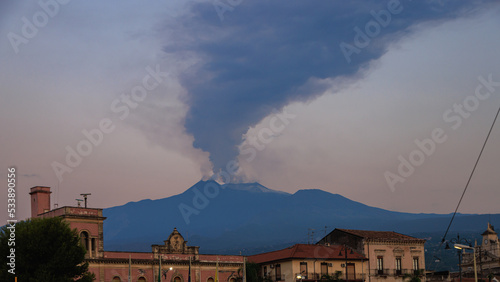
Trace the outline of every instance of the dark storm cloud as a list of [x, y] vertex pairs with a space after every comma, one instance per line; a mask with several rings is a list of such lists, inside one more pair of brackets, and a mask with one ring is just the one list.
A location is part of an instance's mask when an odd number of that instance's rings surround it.
[[380, 29], [380, 33], [373, 37], [368, 45], [360, 49], [359, 54], [351, 54], [349, 63], [339, 46], [343, 42], [354, 45], [355, 28], [365, 29], [366, 24], [374, 20], [372, 13], [388, 9], [388, 2], [397, 5], [398, 1], [314, 1], [296, 0], [288, 1], [246, 0], [232, 10], [224, 13], [224, 21], [221, 21], [211, 1], [193, 4], [188, 12], [168, 24], [170, 43], [165, 45], [163, 51], [187, 57], [192, 53], [202, 60], [181, 76], [181, 84], [188, 90], [190, 108], [186, 121], [186, 129], [195, 136], [195, 146], [209, 152], [216, 172], [237, 156], [237, 147], [249, 126], [254, 125], [274, 109], [279, 109], [293, 101], [306, 101], [322, 93], [326, 87], [310, 82], [315, 78], [328, 78], [353, 75], [362, 67], [383, 54], [387, 45], [407, 33], [410, 26], [421, 21], [446, 19], [461, 16], [481, 3], [470, 1], [400, 1], [398, 14], [391, 14], [391, 20], [387, 26]]

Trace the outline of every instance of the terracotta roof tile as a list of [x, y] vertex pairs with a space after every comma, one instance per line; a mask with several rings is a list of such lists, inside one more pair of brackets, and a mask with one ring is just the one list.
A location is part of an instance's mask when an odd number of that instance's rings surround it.
[[[248, 257], [249, 261], [257, 263], [261, 263], [273, 261], [292, 259], [326, 259], [335, 259], [344, 260], [345, 258], [344, 247], [340, 245], [325, 246], [323, 245], [297, 244], [288, 248], [280, 250], [259, 254]], [[353, 250], [353, 254], [348, 248], [347, 257], [350, 260], [356, 260], [367, 259], [362, 255]]]
[[335, 229], [337, 230], [348, 233], [367, 239], [381, 240], [400, 241], [426, 241], [423, 239], [421, 239], [406, 235], [392, 231], [371, 231], [363, 230], [341, 229]]

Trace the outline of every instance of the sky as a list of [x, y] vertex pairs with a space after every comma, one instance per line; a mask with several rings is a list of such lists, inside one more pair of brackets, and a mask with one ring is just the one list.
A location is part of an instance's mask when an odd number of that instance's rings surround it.
[[[136, 1], [94, 1], [42, 0], [38, 2], [19, 1], [0, 3], [0, 156], [1, 210], [7, 210], [8, 167], [16, 167], [16, 217], [22, 220], [30, 215], [29, 187], [48, 186], [52, 188], [52, 205], [74, 206], [81, 193], [89, 193], [89, 207], [106, 208], [144, 199], [160, 199], [181, 193], [200, 180], [214, 178], [221, 182], [258, 182], [269, 188], [293, 193], [301, 189], [321, 189], [373, 206], [396, 211], [419, 213], [451, 213], [455, 209], [500, 106], [500, 3], [496, 1], [352, 1], [176, 0], [147, 3]], [[500, 121], [494, 126], [459, 210], [463, 213], [500, 213], [499, 198]]]

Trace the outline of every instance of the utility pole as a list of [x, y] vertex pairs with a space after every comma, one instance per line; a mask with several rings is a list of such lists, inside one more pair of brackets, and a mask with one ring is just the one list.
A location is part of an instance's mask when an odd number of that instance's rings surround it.
[[244, 257], [243, 264], [243, 282], [244, 282], [248, 281], [246, 279], [246, 257]]
[[[345, 272], [346, 282], [348, 282], [349, 281], [348, 276], [348, 264], [347, 249], [347, 247], [348, 249], [347, 244], [344, 243], [343, 245], [344, 249], [345, 261]], [[342, 248], [340, 252], [339, 251], [339, 256], [343, 255], [342, 254]], [[352, 253], [352, 250], [351, 251]]]

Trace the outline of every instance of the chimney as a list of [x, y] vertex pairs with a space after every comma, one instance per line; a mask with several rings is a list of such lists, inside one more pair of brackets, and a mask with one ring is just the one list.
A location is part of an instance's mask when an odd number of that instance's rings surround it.
[[46, 212], [50, 211], [50, 193], [51, 195], [50, 187], [37, 186], [30, 188], [31, 202], [31, 218], [35, 218], [39, 215]]

